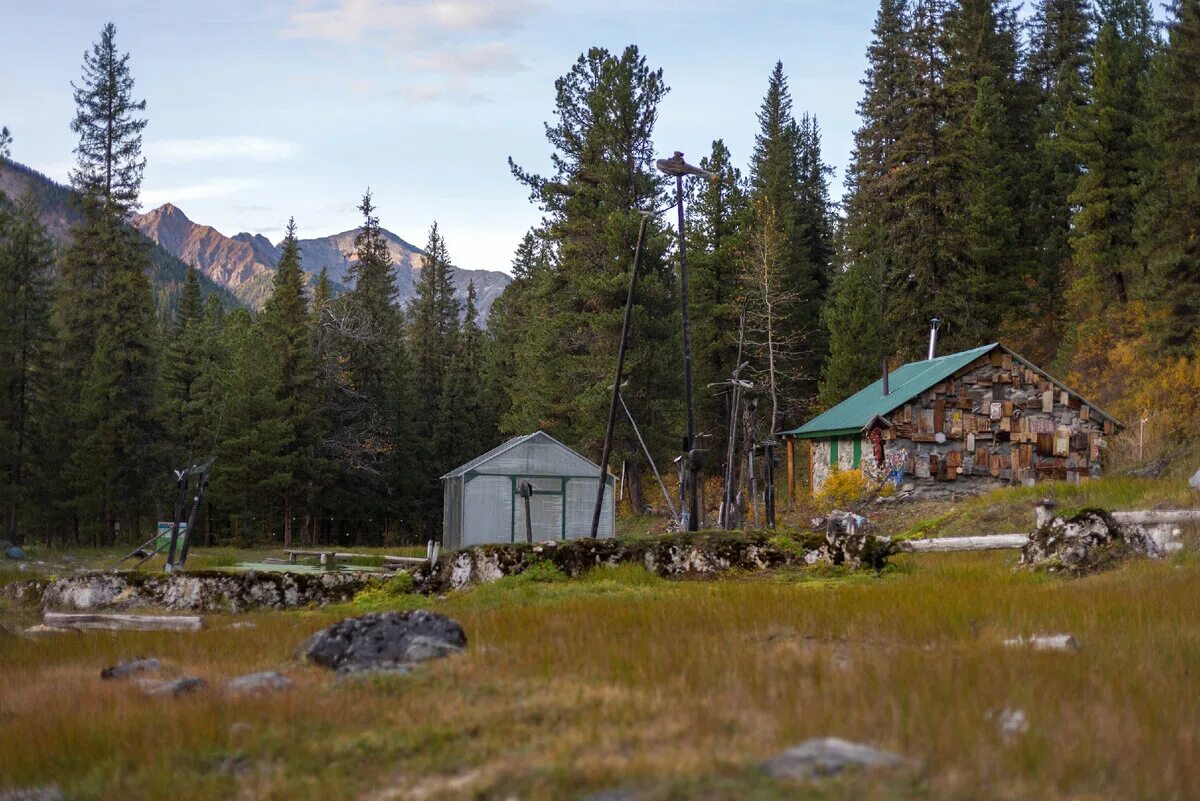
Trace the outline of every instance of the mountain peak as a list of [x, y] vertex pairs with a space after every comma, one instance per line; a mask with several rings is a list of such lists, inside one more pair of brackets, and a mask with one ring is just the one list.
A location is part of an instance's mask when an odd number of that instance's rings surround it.
[[192, 222], [183, 211], [173, 204], [168, 202], [149, 212], [141, 216], [148, 217], [152, 215], [163, 217], [173, 217], [177, 218], [181, 221]]

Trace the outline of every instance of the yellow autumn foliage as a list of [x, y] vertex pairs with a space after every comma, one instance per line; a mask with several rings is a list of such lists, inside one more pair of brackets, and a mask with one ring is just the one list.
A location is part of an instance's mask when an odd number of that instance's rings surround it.
[[840, 470], [835, 468], [828, 478], [821, 486], [814, 498], [815, 503], [819, 510], [845, 509], [861, 503], [869, 498], [873, 488], [871, 483], [860, 469]]

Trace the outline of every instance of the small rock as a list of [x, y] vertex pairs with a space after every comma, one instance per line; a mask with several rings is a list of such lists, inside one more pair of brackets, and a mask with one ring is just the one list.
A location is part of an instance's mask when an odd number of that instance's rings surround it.
[[1080, 651], [1080, 645], [1074, 636], [1069, 634], [1057, 634], [1055, 635], [1036, 635], [1028, 637], [1019, 637], [1003, 640], [1006, 647], [1029, 648], [1036, 650], [1042, 650], [1072, 652]]
[[251, 766], [251, 761], [245, 754], [230, 754], [222, 757], [217, 763], [215, 767], [215, 772], [220, 775], [233, 777], [240, 776], [248, 772]]
[[1007, 742], [1013, 742], [1028, 731], [1029, 727], [1028, 719], [1023, 709], [1017, 708], [1005, 708], [994, 716], [999, 728], [1002, 738]]
[[145, 658], [139, 657], [134, 659], [123, 661], [114, 666], [108, 667], [102, 670], [100, 675], [102, 679], [112, 679], [123, 678], [138, 673], [159, 672], [162, 668], [161, 662], [156, 658]]
[[637, 789], [627, 788], [625, 789], [614, 789], [606, 790], [586, 796], [582, 801], [636, 801], [643, 796], [643, 792]]
[[313, 635], [301, 646], [300, 653], [306, 659], [317, 664], [343, 673], [382, 668], [386, 669], [442, 657], [461, 651], [466, 646], [466, 634], [458, 623], [443, 615], [425, 610], [404, 612], [374, 613], [344, 620]]
[[264, 690], [278, 691], [287, 689], [294, 685], [290, 678], [280, 673], [267, 671], [249, 674], [234, 678], [225, 682], [224, 687], [227, 691], [236, 692], [256, 692]]
[[1200, 490], [1200, 470], [1197, 470], [1189, 480], [1189, 486], [1195, 489]]
[[18, 561], [26, 559], [26, 555], [22, 548], [14, 545], [5, 550], [7, 558]]
[[137, 684], [147, 696], [170, 696], [175, 697], [196, 692], [207, 687], [207, 683], [203, 678], [195, 677], [185, 677], [173, 680], [139, 679]]
[[1150, 462], [1140, 468], [1129, 470], [1127, 474], [1134, 477], [1158, 479], [1167, 467], [1169, 463], [1167, 459], [1159, 459]]
[[56, 784], [43, 787], [14, 789], [0, 793], [0, 801], [63, 801], [64, 796]]
[[849, 768], [861, 768], [865, 769], [899, 766], [906, 761], [900, 756], [865, 745], [831, 737], [810, 739], [787, 751], [762, 763], [762, 770], [774, 779], [803, 779], [824, 778], [837, 775]]

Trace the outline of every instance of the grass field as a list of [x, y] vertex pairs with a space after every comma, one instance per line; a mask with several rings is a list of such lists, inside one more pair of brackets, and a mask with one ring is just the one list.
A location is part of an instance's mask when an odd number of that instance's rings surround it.
[[[607, 788], [641, 788], [650, 801], [661, 799], [1193, 799], [1200, 784], [1200, 561], [1190, 552], [1168, 562], [1134, 562], [1110, 573], [1075, 581], [1011, 572], [1011, 554], [905, 557], [883, 574], [775, 573], [708, 582], [661, 580], [636, 567], [600, 569], [577, 581], [535, 582], [517, 576], [439, 599], [369, 597], [340, 609], [242, 615], [254, 628], [233, 628], [234, 617], [212, 616], [201, 633], [65, 633], [34, 640], [0, 635], [0, 788], [58, 783], [68, 799], [573, 799]], [[424, 603], [461, 621], [470, 639], [466, 654], [422, 666], [410, 676], [339, 684], [325, 671], [295, 663], [294, 649], [314, 630], [365, 608], [408, 607]], [[760, 774], [757, 763], [806, 738], [828, 734], [863, 741], [911, 757], [912, 767], [800, 786], [777, 783]], [[100, 668], [135, 655], [157, 655], [182, 673], [208, 678], [209, 690], [192, 697], [149, 700], [125, 683], [100, 681]], [[297, 682], [291, 691], [254, 698], [229, 697], [218, 689], [223, 678], [263, 669], [281, 669]], [[1079, 653], [1043, 653], [1002, 647], [1009, 636], [1070, 631], [1083, 646]], [[1030, 730], [1010, 742], [1004, 739], [993, 716], [1007, 707], [1025, 710]]]

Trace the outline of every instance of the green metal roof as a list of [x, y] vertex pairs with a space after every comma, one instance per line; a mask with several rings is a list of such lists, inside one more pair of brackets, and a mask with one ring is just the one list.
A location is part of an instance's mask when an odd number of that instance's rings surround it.
[[881, 378], [849, 398], [796, 429], [781, 432], [782, 435], [800, 438], [826, 437], [860, 432], [876, 415], [885, 415], [931, 387], [943, 381], [999, 345], [992, 343], [974, 349], [921, 361], [907, 363], [889, 373], [889, 395], [883, 396]]
[[1124, 424], [1039, 367], [1000, 343], [992, 343], [977, 348], [932, 359], [907, 363], [889, 373], [889, 395], [882, 395], [882, 379], [876, 381], [854, 395], [796, 429], [780, 432], [779, 436], [790, 436], [798, 438], [820, 438], [858, 433], [876, 416], [884, 416], [931, 387], [947, 379], [980, 357], [998, 347], [1010, 354], [1014, 360], [1039, 373], [1057, 386], [1078, 398], [1100, 416], [1112, 421], [1118, 428], [1125, 428]]

